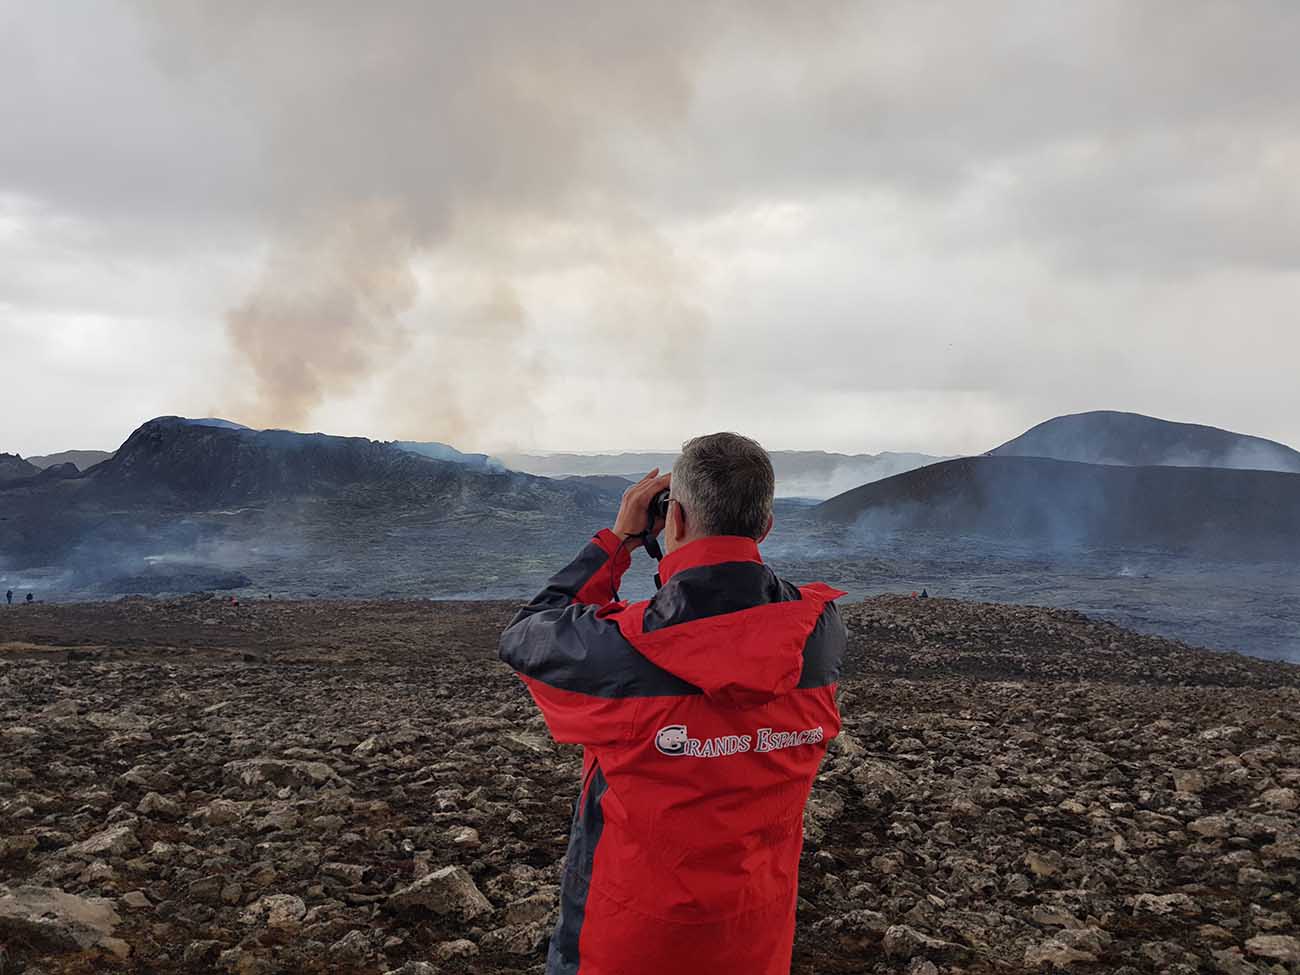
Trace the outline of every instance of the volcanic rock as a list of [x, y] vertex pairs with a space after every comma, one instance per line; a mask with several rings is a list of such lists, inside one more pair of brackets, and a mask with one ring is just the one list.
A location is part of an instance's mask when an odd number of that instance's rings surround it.
[[338, 776], [330, 766], [322, 762], [312, 762], [261, 758], [229, 762], [222, 768], [226, 781], [252, 789], [267, 785], [279, 787], [301, 788], [307, 786], [318, 786], [338, 780]]
[[[82, 606], [41, 606], [6, 619], [17, 641], [59, 640], [49, 657], [0, 658], [0, 709], [11, 728], [34, 728], [0, 743], [0, 832], [12, 854], [0, 863], [5, 878], [89, 900], [108, 895], [120, 916], [111, 935], [132, 947], [129, 961], [70, 959], [70, 970], [262, 973], [320, 971], [367, 975], [390, 969], [524, 975], [543, 965], [582, 767], [579, 749], [552, 743], [524, 687], [496, 660], [496, 636], [515, 608], [504, 604], [247, 602], [231, 626], [208, 626], [210, 600], [138, 601]], [[882, 597], [840, 607], [851, 637], [839, 690], [844, 726], [817, 775], [807, 813], [792, 975], [832, 972], [925, 975], [1046, 970], [1143, 975], [1208, 972], [1279, 975], [1300, 922], [1300, 815], [1277, 790], [1300, 789], [1300, 669], [1133, 634], [1067, 611]], [[0, 935], [15, 970], [63, 971], [51, 950]], [[106, 732], [77, 715], [134, 714], [133, 729]], [[113, 656], [67, 662], [65, 645], [113, 647]], [[75, 704], [61, 719], [41, 716], [54, 702]], [[372, 736], [387, 743], [367, 756], [352, 753]], [[101, 853], [70, 853], [92, 840]], [[479, 844], [456, 842], [473, 829]]]
[[1040, 944], [1027, 947], [1024, 958], [1024, 965], [1031, 970], [1038, 970], [1042, 965], [1047, 964], [1056, 969], [1065, 969], [1080, 963], [1091, 963], [1097, 961], [1097, 956], [1093, 953], [1076, 948], [1066, 944], [1060, 939], [1051, 939]]
[[296, 929], [307, 913], [306, 906], [301, 898], [286, 894], [275, 894], [262, 897], [248, 908], [241, 917], [245, 923], [273, 929]]
[[1268, 790], [1261, 794], [1260, 801], [1267, 807], [1278, 812], [1293, 812], [1300, 808], [1300, 792], [1293, 788], [1277, 788]]
[[1258, 935], [1246, 941], [1245, 947], [1248, 953], [1255, 956], [1288, 963], [1300, 963], [1300, 938], [1289, 935]]
[[23, 834], [14, 836], [0, 836], [0, 861], [12, 858], [25, 857], [38, 847], [38, 841], [35, 836]]
[[1200, 912], [1198, 905], [1189, 895], [1178, 893], [1164, 895], [1146, 894], [1139, 895], [1134, 902], [1134, 913], [1162, 917], [1174, 915], [1189, 916], [1197, 916]]
[[930, 936], [911, 927], [902, 924], [889, 927], [884, 934], [883, 947], [887, 955], [905, 958], [919, 957], [926, 958], [946, 958], [961, 954], [965, 949], [961, 946]]
[[362, 964], [374, 953], [374, 949], [369, 939], [365, 933], [359, 930], [352, 930], [328, 948], [328, 954], [332, 961], [337, 964], [347, 966]]
[[99, 951], [118, 958], [125, 958], [131, 953], [127, 943], [113, 935], [121, 920], [108, 899], [77, 897], [57, 889], [30, 886], [0, 887], [0, 936], [30, 944], [49, 954], [89, 951]]
[[422, 909], [437, 915], [453, 915], [467, 921], [491, 912], [493, 907], [463, 868], [456, 866], [447, 866], [437, 870], [396, 892], [388, 899], [387, 906], [392, 911], [405, 911], [413, 909]]
[[107, 855], [112, 856], [121, 856], [128, 852], [139, 848], [140, 844], [132, 827], [128, 824], [104, 829], [85, 840], [67, 848], [67, 853], [90, 857]]
[[446, 961], [459, 958], [470, 958], [476, 956], [479, 951], [478, 946], [466, 939], [457, 939], [437, 944], [434, 949], [434, 956], [440, 960]]
[[183, 811], [179, 803], [156, 792], [149, 792], [137, 806], [136, 811], [142, 816], [153, 816], [164, 819], [177, 819], [182, 817]]

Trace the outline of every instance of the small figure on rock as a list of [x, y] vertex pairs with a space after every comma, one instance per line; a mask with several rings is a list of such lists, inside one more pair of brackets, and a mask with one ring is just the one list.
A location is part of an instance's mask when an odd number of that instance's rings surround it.
[[[774, 478], [770, 457], [757, 442], [730, 432], [689, 440], [668, 476], [653, 470], [626, 491], [612, 530], [601, 530], [514, 619], [500, 638], [500, 657], [521, 675], [557, 742], [584, 744], [586, 773], [572, 824], [569, 867], [562, 884], [562, 909], [550, 943], [547, 972], [606, 971], [629, 975], [660, 975], [665, 972], [772, 973], [790, 970], [805, 801], [828, 746], [842, 726], [834, 694], [847, 634], [833, 601], [844, 593], [820, 583], [798, 587], [782, 580], [763, 562], [758, 547], [772, 529]], [[614, 595], [634, 549], [664, 532], [659, 591], [649, 600], [629, 605]]]
[[924, 599], [930, 598], [929, 597], [927, 589], [922, 589], [921, 593], [919, 598]]
[[12, 589], [9, 589], [6, 594], [7, 603], [11, 605], [13, 601], [13, 596], [14, 594]]
[[29, 604], [33, 603], [34, 599], [33, 593], [29, 592], [26, 596], [26, 603]]

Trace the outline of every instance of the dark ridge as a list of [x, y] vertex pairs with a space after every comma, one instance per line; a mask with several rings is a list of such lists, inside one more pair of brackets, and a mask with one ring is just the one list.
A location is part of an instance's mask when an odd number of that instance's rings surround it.
[[[250, 429], [220, 421], [162, 417], [144, 423], [109, 459], [81, 474], [70, 465], [0, 485], [0, 567], [50, 566], [71, 574], [65, 584], [100, 589], [102, 579], [139, 575], [140, 559], [161, 553], [199, 561], [217, 558], [221, 568], [240, 568], [254, 549], [295, 551], [305, 538], [333, 556], [372, 550], [381, 543], [400, 547], [435, 528], [482, 541], [568, 520], [605, 519], [617, 498], [595, 485], [564, 482], [501, 469], [436, 460], [363, 438]], [[428, 564], [439, 552], [420, 557], [420, 564]]]
[[86, 474], [94, 492], [129, 501], [189, 505], [235, 504], [303, 497], [327, 498], [360, 492], [392, 500], [476, 500], [503, 499], [511, 495], [564, 494], [571, 498], [583, 490], [578, 484], [564, 489], [543, 478], [430, 458], [392, 444], [381, 443], [362, 438], [277, 430], [254, 430], [217, 421], [190, 421], [175, 416], [153, 419], [136, 430], [113, 456]]
[[40, 468], [30, 463], [17, 454], [0, 453], [0, 482], [20, 481], [34, 476], [40, 473]]
[[826, 520], [882, 530], [921, 531], [1068, 546], [1151, 547], [1208, 554], [1223, 558], [1290, 559], [1300, 558], [1300, 475], [1270, 472], [1169, 467], [1122, 467], [1082, 464], [1037, 458], [977, 457], [944, 462], [857, 488], [820, 504], [814, 512]]
[[1027, 456], [1085, 463], [1127, 466], [1167, 466], [1222, 468], [1300, 473], [1300, 452], [1277, 442], [1202, 425], [1172, 422], [1132, 413], [1109, 411], [1097, 411], [1053, 418], [1030, 429], [1026, 433], [988, 452], [988, 456]]

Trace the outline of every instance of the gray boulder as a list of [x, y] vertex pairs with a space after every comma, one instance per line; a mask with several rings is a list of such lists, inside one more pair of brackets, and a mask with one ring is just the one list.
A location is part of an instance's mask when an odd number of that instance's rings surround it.
[[113, 936], [120, 919], [110, 899], [77, 897], [55, 888], [28, 886], [0, 887], [0, 942], [25, 942], [48, 954], [93, 951], [124, 959], [131, 953], [126, 942]]
[[477, 887], [468, 873], [460, 866], [447, 866], [433, 872], [395, 893], [388, 899], [387, 906], [392, 911], [405, 911], [413, 909], [422, 909], [437, 915], [453, 915], [466, 922], [489, 913], [493, 910], [492, 905]]

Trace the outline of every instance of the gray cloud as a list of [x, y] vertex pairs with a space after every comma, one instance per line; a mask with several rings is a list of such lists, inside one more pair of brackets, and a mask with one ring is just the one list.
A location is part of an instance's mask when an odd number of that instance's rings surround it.
[[[0, 337], [65, 336], [25, 347], [44, 383], [90, 374], [111, 389], [113, 374], [76, 336], [85, 323], [186, 338], [168, 344], [192, 381], [178, 392], [173, 361], [143, 359], [132, 406], [182, 402], [232, 412], [251, 422], [348, 427], [344, 432], [447, 438], [477, 446], [668, 446], [703, 427], [741, 426], [782, 447], [980, 451], [1050, 414], [1095, 407], [1132, 408], [1300, 442], [1300, 397], [1286, 371], [1300, 351], [1290, 312], [1300, 298], [1300, 193], [1292, 176], [1300, 162], [1300, 9], [1288, 2], [1039, 3], [542, 5], [361, 4], [139, 2], [24, 5], [0, 13], [0, 126], [23, 135], [0, 143]], [[87, 405], [72, 387], [24, 436], [27, 451], [77, 445]]]

